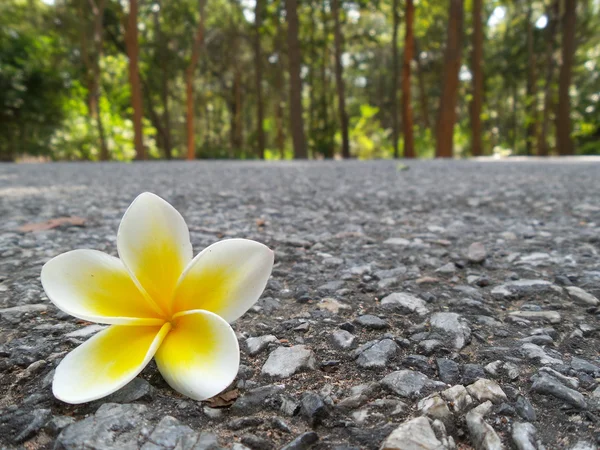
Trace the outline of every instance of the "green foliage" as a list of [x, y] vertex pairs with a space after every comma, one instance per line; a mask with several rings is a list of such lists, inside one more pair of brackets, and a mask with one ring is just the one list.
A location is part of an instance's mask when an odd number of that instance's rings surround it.
[[[382, 129], [380, 122], [376, 117], [380, 109], [366, 104], [360, 106], [360, 116], [353, 119], [350, 134], [350, 139], [351, 153], [360, 159], [389, 158], [393, 156], [393, 152], [389, 139], [390, 131]], [[340, 141], [340, 137], [336, 136]]]
[[[38, 155], [48, 152], [47, 141], [56, 128], [60, 126], [65, 113], [65, 105], [68, 82], [60, 71], [56, 70], [53, 60], [57, 55], [57, 42], [52, 36], [40, 36], [32, 31], [28, 34], [14, 28], [0, 24], [0, 121], [2, 128], [0, 135], [0, 160], [11, 160], [17, 151]], [[0, 17], [4, 13], [0, 8]]]
[[417, 151], [417, 156], [420, 158], [427, 158], [425, 159], [433, 158], [435, 154], [435, 140], [431, 129], [421, 127], [417, 126], [415, 130], [415, 147]]
[[99, 151], [97, 147], [97, 138], [95, 126], [91, 123], [87, 113], [87, 107], [83, 99], [85, 95], [85, 89], [78, 84], [72, 88], [72, 94], [65, 103], [66, 117], [62, 127], [56, 130], [53, 134], [49, 142], [51, 151], [51, 157], [56, 160], [97, 160]]
[[[0, 4], [0, 160], [12, 160], [21, 154], [40, 155], [56, 160], [99, 160], [100, 142], [98, 123], [90, 110], [90, 71], [85, 62], [82, 37], [87, 35], [89, 58], [93, 58], [93, 18], [87, 0], [55, 0], [51, 5], [38, 0], [4, 0]], [[204, 44], [194, 78], [195, 138], [197, 158], [256, 158], [257, 130], [253, 2], [210, 0], [206, 4]], [[551, 1], [484, 0], [485, 39], [484, 44], [485, 95], [482, 116], [485, 153], [525, 154], [526, 126], [533, 124], [539, 133], [545, 97], [548, 27], [533, 28], [537, 95], [527, 95], [526, 82], [531, 67], [526, 40], [528, 4], [532, 6], [531, 19], [534, 24], [548, 12]], [[139, 22], [140, 70], [144, 109], [144, 145], [151, 158], [182, 157], [187, 153], [186, 104], [186, 74], [199, 21], [198, 0], [140, 2]], [[344, 52], [342, 56], [352, 156], [363, 159], [392, 157], [392, 104], [400, 105], [400, 95], [393, 97], [391, 44], [392, 36], [392, 0], [362, 1], [340, 1]], [[341, 136], [335, 77], [333, 20], [329, 0], [309, 0], [299, 3], [305, 133], [312, 158], [332, 158], [341, 151]], [[126, 161], [134, 157], [131, 100], [124, 28], [128, 14], [127, 1], [107, 0], [103, 23], [99, 111], [110, 159]], [[432, 158], [435, 152], [434, 130], [442, 83], [442, 66], [448, 17], [447, 0], [418, 0], [414, 26], [418, 62], [412, 64], [412, 87], [415, 145], [418, 158]], [[288, 159], [293, 156], [289, 119], [289, 83], [285, 17], [281, 2], [266, 0], [260, 31], [266, 159]], [[600, 5], [596, 2], [578, 2], [577, 46], [571, 90], [573, 134], [579, 154], [600, 154]], [[456, 157], [469, 157], [471, 152], [470, 103], [473, 86], [469, 78], [472, 46], [472, 0], [465, 0], [461, 78], [454, 139]], [[554, 66], [549, 94], [556, 105], [560, 38], [559, 32], [551, 55]], [[400, 27], [397, 34], [401, 65], [405, 27], [404, 2], [399, 1]], [[554, 110], [550, 109], [547, 142], [554, 153]]]

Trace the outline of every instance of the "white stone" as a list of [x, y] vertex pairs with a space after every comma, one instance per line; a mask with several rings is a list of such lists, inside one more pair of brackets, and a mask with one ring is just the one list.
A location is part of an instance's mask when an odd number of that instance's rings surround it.
[[508, 314], [511, 315], [510, 316], [533, 321], [541, 321], [548, 322], [553, 324], [560, 323], [562, 319], [560, 313], [557, 311], [515, 311]]
[[462, 385], [456, 385], [452, 387], [441, 392], [442, 397], [447, 401], [451, 403], [451, 406], [454, 412], [462, 413], [470, 409], [473, 404], [473, 399], [469, 394], [466, 388]]
[[379, 450], [445, 450], [442, 442], [438, 440], [432, 428], [429, 420], [425, 417], [418, 417], [404, 423], [395, 429], [385, 440]]
[[391, 305], [405, 311], [405, 312], [410, 313], [415, 312], [420, 315], [426, 315], [429, 311], [426, 305], [425, 301], [411, 294], [394, 292], [381, 300], [381, 305]]
[[480, 402], [490, 401], [493, 403], [499, 403], [507, 400], [507, 396], [501, 388], [495, 381], [483, 378], [481, 378], [474, 383], [468, 386], [467, 390], [469, 394]]
[[466, 422], [472, 442], [477, 450], [502, 450], [505, 448], [496, 432], [489, 424], [485, 422], [484, 417], [492, 409], [492, 403], [488, 401], [470, 411], [466, 416]]
[[521, 346], [521, 352], [528, 358], [534, 360], [538, 360], [543, 365], [552, 365], [563, 364], [563, 361], [560, 359], [551, 357], [539, 346], [535, 344], [531, 343], [526, 343]]
[[574, 286], [567, 286], [566, 289], [571, 298], [581, 304], [592, 306], [597, 306], [600, 302], [600, 300], [591, 294], [578, 287]]
[[430, 321], [431, 331], [434, 333], [438, 333], [452, 341], [452, 345], [455, 350], [461, 350], [470, 340], [471, 334], [471, 330], [464, 318], [457, 313], [443, 312], [439, 312], [432, 315]]
[[267, 348], [270, 343], [276, 342], [279, 340], [273, 335], [263, 335], [265, 336], [254, 337], [248, 338], [245, 343], [249, 355], [253, 356], [258, 354]]
[[337, 330], [332, 333], [331, 339], [334, 345], [338, 348], [344, 350], [350, 349], [355, 346], [356, 338], [353, 334], [345, 330]]
[[421, 414], [430, 417], [432, 420], [437, 419], [441, 421], [447, 427], [453, 426], [453, 416], [446, 403], [439, 394], [433, 394], [419, 401], [417, 407]]
[[27, 304], [18, 306], [0, 309], [0, 315], [8, 315], [24, 313], [33, 312], [39, 312], [46, 311], [49, 305], [46, 304]]
[[321, 300], [317, 305], [320, 309], [329, 311], [337, 315], [341, 310], [346, 310], [350, 309], [350, 306], [340, 302], [333, 298], [328, 297]]
[[515, 422], [513, 425], [512, 435], [513, 441], [518, 450], [538, 450], [539, 448], [536, 443], [536, 430], [534, 426], [529, 423], [525, 423]]
[[300, 371], [305, 370], [313, 370], [317, 367], [314, 352], [304, 345], [298, 345], [291, 347], [280, 347], [271, 352], [267, 360], [263, 366], [261, 374], [276, 378], [287, 378]]
[[388, 245], [399, 246], [408, 246], [410, 243], [410, 241], [406, 239], [402, 238], [390, 238], [386, 240], [385, 239], [384, 244]]
[[480, 242], [473, 242], [469, 247], [467, 252], [467, 256], [470, 261], [476, 263], [480, 263], [484, 261], [487, 257], [487, 252], [485, 246]]

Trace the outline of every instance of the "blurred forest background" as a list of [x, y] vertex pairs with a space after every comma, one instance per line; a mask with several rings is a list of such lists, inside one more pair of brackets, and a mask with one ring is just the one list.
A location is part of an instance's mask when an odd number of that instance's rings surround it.
[[56, 160], [99, 160], [227, 158], [243, 159], [441, 157], [463, 157], [485, 155], [547, 155], [600, 154], [600, 0], [87, 0], [0, 0], [0, 160], [9, 161], [36, 156]]

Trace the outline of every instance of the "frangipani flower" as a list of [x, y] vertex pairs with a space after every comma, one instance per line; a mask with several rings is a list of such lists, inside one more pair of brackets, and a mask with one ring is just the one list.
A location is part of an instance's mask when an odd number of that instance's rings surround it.
[[50, 300], [60, 309], [80, 319], [111, 325], [68, 354], [57, 367], [53, 382], [53, 393], [60, 400], [74, 404], [88, 402], [111, 394], [130, 382], [154, 357], [159, 370], [169, 385], [180, 393], [197, 400], [209, 398], [224, 390], [236, 377], [239, 364], [239, 348], [235, 334], [229, 324], [245, 313], [258, 299], [265, 287], [273, 266], [274, 253], [264, 245], [251, 240], [233, 239], [218, 242], [208, 247], [193, 259], [188, 228], [182, 216], [167, 202], [152, 193], [143, 193], [136, 198], [124, 215], [117, 234], [117, 248], [120, 259], [94, 250], [74, 250], [55, 257], [44, 265], [41, 275], [42, 285]]

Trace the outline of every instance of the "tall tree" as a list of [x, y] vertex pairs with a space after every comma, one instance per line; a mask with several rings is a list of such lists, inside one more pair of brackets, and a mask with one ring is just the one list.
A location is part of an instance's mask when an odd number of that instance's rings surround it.
[[285, 102], [284, 87], [284, 72], [283, 51], [282, 47], [283, 35], [280, 18], [280, 12], [278, 8], [275, 15], [276, 26], [275, 29], [275, 51], [277, 55], [277, 60], [274, 83], [275, 87], [275, 95], [273, 95], [275, 103], [276, 146], [279, 152], [280, 160], [285, 158], [285, 140], [284, 123], [284, 106]]
[[321, 21], [323, 25], [323, 41], [320, 73], [321, 95], [319, 121], [320, 121], [319, 134], [320, 148], [324, 158], [329, 159], [334, 158], [335, 154], [334, 149], [334, 131], [330, 121], [330, 107], [333, 107], [330, 97], [330, 83], [329, 68], [331, 60], [330, 54], [329, 35], [330, 35], [329, 28], [330, 17], [329, 10], [329, 0], [323, 0], [321, 3]]
[[473, 94], [470, 111], [471, 115], [472, 145], [472, 156], [479, 156], [483, 155], [482, 144], [481, 115], [483, 100], [483, 41], [484, 39], [482, 17], [482, 0], [473, 0], [472, 11], [473, 28], [472, 43], [472, 67], [471, 67], [473, 83]]
[[299, 39], [299, 22], [297, 10], [297, 0], [286, 0], [286, 14], [288, 25], [287, 39], [288, 43], [288, 53], [290, 80], [290, 116], [291, 128], [295, 159], [308, 159], [304, 129], [302, 98], [301, 61], [301, 53]]
[[157, 49], [158, 59], [160, 62], [160, 96], [163, 108], [162, 121], [162, 145], [166, 159], [172, 159], [172, 145], [171, 130], [169, 80], [169, 61], [168, 42], [163, 32], [161, 23], [160, 12], [165, 3], [158, 0], [155, 2], [159, 7], [154, 10], [155, 44]]
[[546, 73], [544, 83], [544, 104], [542, 114], [542, 121], [538, 139], [537, 147], [539, 156], [547, 156], [549, 152], [547, 139], [550, 131], [550, 113], [553, 108], [553, 81], [555, 70], [554, 54], [559, 11], [559, 4], [560, 0], [552, 0], [547, 10], [546, 15], [548, 19], [546, 42]]
[[331, 4], [334, 21], [334, 35], [335, 57], [335, 66], [336, 84], [338, 99], [338, 112], [340, 116], [340, 122], [342, 138], [342, 158], [350, 158], [349, 134], [348, 127], [348, 118], [346, 108], [346, 99], [342, 60], [341, 59], [343, 42], [339, 14], [339, 0], [332, 0]]
[[205, 0], [198, 0], [198, 8], [200, 15], [193, 44], [191, 59], [186, 71], [186, 118], [187, 140], [187, 160], [191, 160], [195, 159], [195, 147], [194, 112], [194, 84], [195, 70], [199, 60], [201, 48], [204, 40], [204, 26], [205, 14], [204, 12]]
[[[100, 152], [99, 156], [100, 160], [104, 161], [109, 159], [109, 152], [106, 140], [104, 127], [100, 111], [101, 91], [101, 72], [100, 63], [103, 53], [103, 21], [106, 4], [106, 0], [88, 0], [80, 0], [79, 5], [79, 11], [81, 35], [81, 52], [86, 71], [87, 84], [88, 90], [88, 108], [90, 116], [96, 123], [100, 146]], [[92, 17], [92, 40], [91, 57], [88, 41], [88, 22], [85, 12], [91, 9]]]
[[447, 42], [445, 52], [443, 74], [443, 84], [440, 102], [436, 134], [436, 157], [449, 158], [453, 157], [453, 132], [456, 119], [456, 110], [459, 82], [459, 73], [461, 60], [463, 17], [463, 0], [449, 0], [449, 17], [447, 33]]
[[391, 104], [392, 122], [392, 141], [394, 158], [399, 158], [399, 153], [398, 144], [399, 138], [398, 96], [399, 61], [398, 52], [398, 47], [397, 43], [398, 37], [399, 18], [398, 5], [398, 0], [393, 0], [392, 5], [393, 26], [392, 31], [392, 84], [392, 100]]
[[254, 36], [255, 70], [256, 101], [257, 139], [257, 151], [259, 159], [264, 159], [265, 155], [265, 137], [263, 123], [264, 120], [262, 90], [262, 60], [261, 37], [261, 33], [263, 9], [263, 0], [256, 0], [255, 5], [255, 32]]
[[556, 121], [557, 142], [558, 150], [560, 155], [572, 155], [575, 153], [574, 144], [571, 138], [572, 127], [571, 118], [571, 105], [569, 92], [571, 83], [572, 73], [572, 68], [576, 47], [575, 35], [576, 17], [576, 8], [577, 0], [564, 0], [564, 14], [562, 20], [562, 61], [559, 78], [559, 100]]
[[415, 38], [415, 54], [414, 58], [416, 63], [419, 92], [420, 108], [422, 124], [426, 130], [431, 127], [430, 122], [428, 99], [427, 91], [425, 83], [425, 77], [424, 68], [420, 56], [420, 52], [418, 42]]
[[147, 159], [143, 139], [143, 132], [142, 125], [143, 111], [142, 94], [140, 82], [139, 67], [138, 61], [139, 55], [137, 18], [138, 14], [138, 5], [137, 0], [129, 0], [129, 12], [127, 20], [126, 34], [125, 38], [127, 51], [129, 62], [129, 76], [131, 91], [131, 99], [133, 111], [134, 139], [134, 144], [136, 155], [136, 159], [141, 160]]
[[[511, 65], [507, 64], [505, 72], [502, 75], [502, 83], [503, 87], [502, 98], [508, 100], [508, 108], [502, 108], [503, 114], [507, 117], [504, 121], [506, 140], [511, 149], [516, 153], [518, 150], [518, 135], [521, 125], [517, 117], [518, 106], [521, 96], [518, 96], [518, 85], [520, 81], [514, 69], [513, 71]], [[516, 55], [515, 48], [522, 49], [522, 31], [512, 26], [513, 22], [517, 19], [522, 11], [522, 2], [515, 2], [512, 8], [507, 7], [505, 10], [505, 19], [506, 24], [503, 36], [503, 41], [507, 43], [518, 43], [518, 46], [510, 45], [505, 45], [505, 57], [517, 60]]]
[[526, 93], [526, 154], [530, 155], [534, 154], [534, 147], [536, 135], [538, 113], [537, 110], [537, 91], [536, 68], [536, 56], [534, 48], [534, 25], [532, 21], [533, 5], [532, 0], [529, 0], [529, 3], [526, 18], [527, 42], [527, 70]]
[[[243, 111], [243, 93], [242, 70], [239, 63], [240, 62], [234, 59], [232, 93], [231, 116], [230, 137], [231, 135], [230, 156], [231, 158], [235, 158], [237, 152], [241, 150], [243, 146], [243, 119], [242, 115]], [[237, 36], [233, 39], [232, 48], [239, 49], [239, 40]], [[238, 49], [234, 54], [238, 52]]]
[[[316, 30], [317, 32], [316, 14], [310, 14], [309, 23], [308, 50], [308, 56], [307, 60], [309, 94], [308, 117], [308, 136], [309, 154], [316, 155], [318, 148], [318, 143], [316, 137], [316, 124], [318, 111], [316, 107], [316, 82], [315, 78], [317, 55]], [[309, 6], [314, 12], [316, 9], [313, 1], [309, 1]]]
[[411, 97], [411, 63], [413, 59], [414, 49], [414, 30], [413, 32], [415, 10], [413, 0], [406, 0], [405, 27], [406, 31], [405, 38], [402, 84], [403, 131], [404, 141], [404, 158], [415, 158], [414, 140], [412, 102]]

